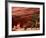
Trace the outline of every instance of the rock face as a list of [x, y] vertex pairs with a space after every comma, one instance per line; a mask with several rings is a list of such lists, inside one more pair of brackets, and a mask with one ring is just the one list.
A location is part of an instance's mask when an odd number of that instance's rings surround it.
[[16, 15], [17, 16], [22, 15], [31, 14], [35, 13], [39, 13], [40, 9], [38, 8], [30, 8], [18, 7], [13, 7], [12, 10], [12, 15]]
[[[23, 28], [31, 28], [33, 24], [32, 19], [32, 17], [35, 13], [39, 20], [40, 9], [38, 8], [32, 8], [20, 7], [12, 7], [12, 29], [15, 24], [16, 27], [18, 23], [20, 23], [20, 27]], [[36, 23], [35, 20], [34, 23]]]

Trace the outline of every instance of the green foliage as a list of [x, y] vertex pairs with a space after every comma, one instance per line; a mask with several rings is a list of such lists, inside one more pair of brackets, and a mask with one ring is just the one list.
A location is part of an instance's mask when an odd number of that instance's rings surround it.
[[36, 27], [36, 20], [38, 23], [39, 15], [40, 14], [33, 14], [32, 17], [32, 21], [31, 19], [32, 23], [32, 28]]

